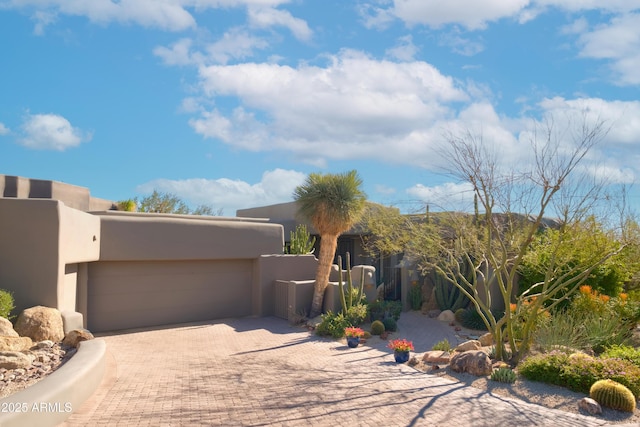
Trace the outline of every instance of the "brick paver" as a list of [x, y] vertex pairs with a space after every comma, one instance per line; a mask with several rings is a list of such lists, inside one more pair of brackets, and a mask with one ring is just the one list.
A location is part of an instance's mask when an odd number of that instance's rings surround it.
[[[349, 349], [344, 342], [319, 338], [278, 318], [242, 318], [115, 334], [104, 336], [110, 353], [107, 374], [99, 390], [62, 425], [67, 426], [250, 426], [446, 426], [457, 425], [480, 426], [605, 426], [606, 422], [593, 418], [564, 412], [501, 397], [452, 381], [417, 371], [405, 365], [397, 365], [383, 341], [376, 337], [355, 349]], [[414, 341], [416, 352], [423, 352], [444, 338], [457, 343], [451, 327], [411, 311], [402, 315], [396, 337], [405, 337]]]

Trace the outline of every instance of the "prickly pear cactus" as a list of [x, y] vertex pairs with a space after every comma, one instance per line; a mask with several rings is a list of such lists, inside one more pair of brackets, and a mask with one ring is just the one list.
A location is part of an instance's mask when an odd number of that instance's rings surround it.
[[595, 400], [603, 406], [618, 410], [629, 412], [633, 412], [636, 407], [636, 400], [632, 392], [624, 385], [609, 379], [603, 379], [595, 382], [590, 389], [590, 397]]

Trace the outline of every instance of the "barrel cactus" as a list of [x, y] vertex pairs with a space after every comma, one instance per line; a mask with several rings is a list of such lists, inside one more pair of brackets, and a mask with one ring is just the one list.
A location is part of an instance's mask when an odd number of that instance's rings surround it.
[[633, 412], [636, 407], [636, 400], [632, 392], [624, 385], [609, 379], [603, 379], [595, 382], [590, 389], [590, 397], [595, 400], [603, 406], [618, 410], [629, 412]]
[[384, 331], [385, 333], [385, 327], [381, 320], [377, 320], [371, 323], [371, 334], [374, 335], [381, 335]]

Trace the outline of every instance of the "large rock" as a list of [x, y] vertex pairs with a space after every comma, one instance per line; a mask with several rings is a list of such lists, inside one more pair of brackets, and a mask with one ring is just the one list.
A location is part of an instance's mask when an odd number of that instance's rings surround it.
[[13, 369], [28, 368], [32, 364], [33, 358], [23, 353], [19, 352], [8, 351], [6, 352], [0, 352], [0, 368], [9, 369]]
[[481, 345], [480, 341], [476, 340], [469, 340], [458, 345], [454, 350], [454, 351], [459, 352], [465, 352], [471, 350], [480, 350], [482, 346]]
[[16, 352], [29, 350], [33, 345], [32, 339], [28, 337], [10, 336], [0, 336], [0, 351], [16, 351]]
[[56, 342], [60, 342], [64, 337], [64, 332], [62, 316], [57, 309], [41, 306], [37, 306], [25, 310], [20, 314], [14, 328], [17, 333], [21, 336], [28, 336], [34, 341], [50, 340]]
[[479, 341], [481, 346], [484, 347], [489, 347], [495, 344], [494, 337], [492, 333], [488, 332], [478, 338], [478, 342]]
[[450, 361], [450, 368], [456, 372], [466, 372], [476, 376], [486, 376], [492, 374], [492, 366], [490, 358], [485, 352], [478, 350], [471, 350], [455, 354]]
[[578, 403], [578, 408], [586, 412], [591, 415], [597, 415], [602, 414], [602, 407], [598, 402], [591, 398], [587, 397], [581, 399]]
[[94, 336], [89, 331], [82, 329], [76, 329], [78, 330], [73, 330], [68, 333], [63, 339], [62, 344], [68, 346], [73, 347], [77, 347], [80, 342], [88, 340], [94, 339]]
[[454, 313], [450, 310], [444, 310], [438, 315], [437, 320], [445, 322], [453, 322], [455, 321], [455, 317]]
[[446, 351], [440, 351], [434, 350], [432, 351], [428, 351], [424, 354], [422, 359], [424, 363], [441, 364], [450, 364], [451, 354]]
[[17, 337], [20, 335], [14, 330], [13, 325], [9, 320], [3, 317], [0, 317], [0, 336], [4, 336]]

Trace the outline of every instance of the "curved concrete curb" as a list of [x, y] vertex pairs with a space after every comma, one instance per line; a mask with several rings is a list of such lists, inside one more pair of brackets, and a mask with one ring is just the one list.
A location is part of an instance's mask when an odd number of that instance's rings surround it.
[[0, 427], [20, 427], [27, 426], [42, 427], [55, 426], [63, 422], [93, 394], [100, 384], [105, 373], [106, 359], [106, 344], [104, 340], [96, 339], [81, 342], [75, 355], [67, 362], [57, 370], [42, 380], [24, 390], [0, 400]]

